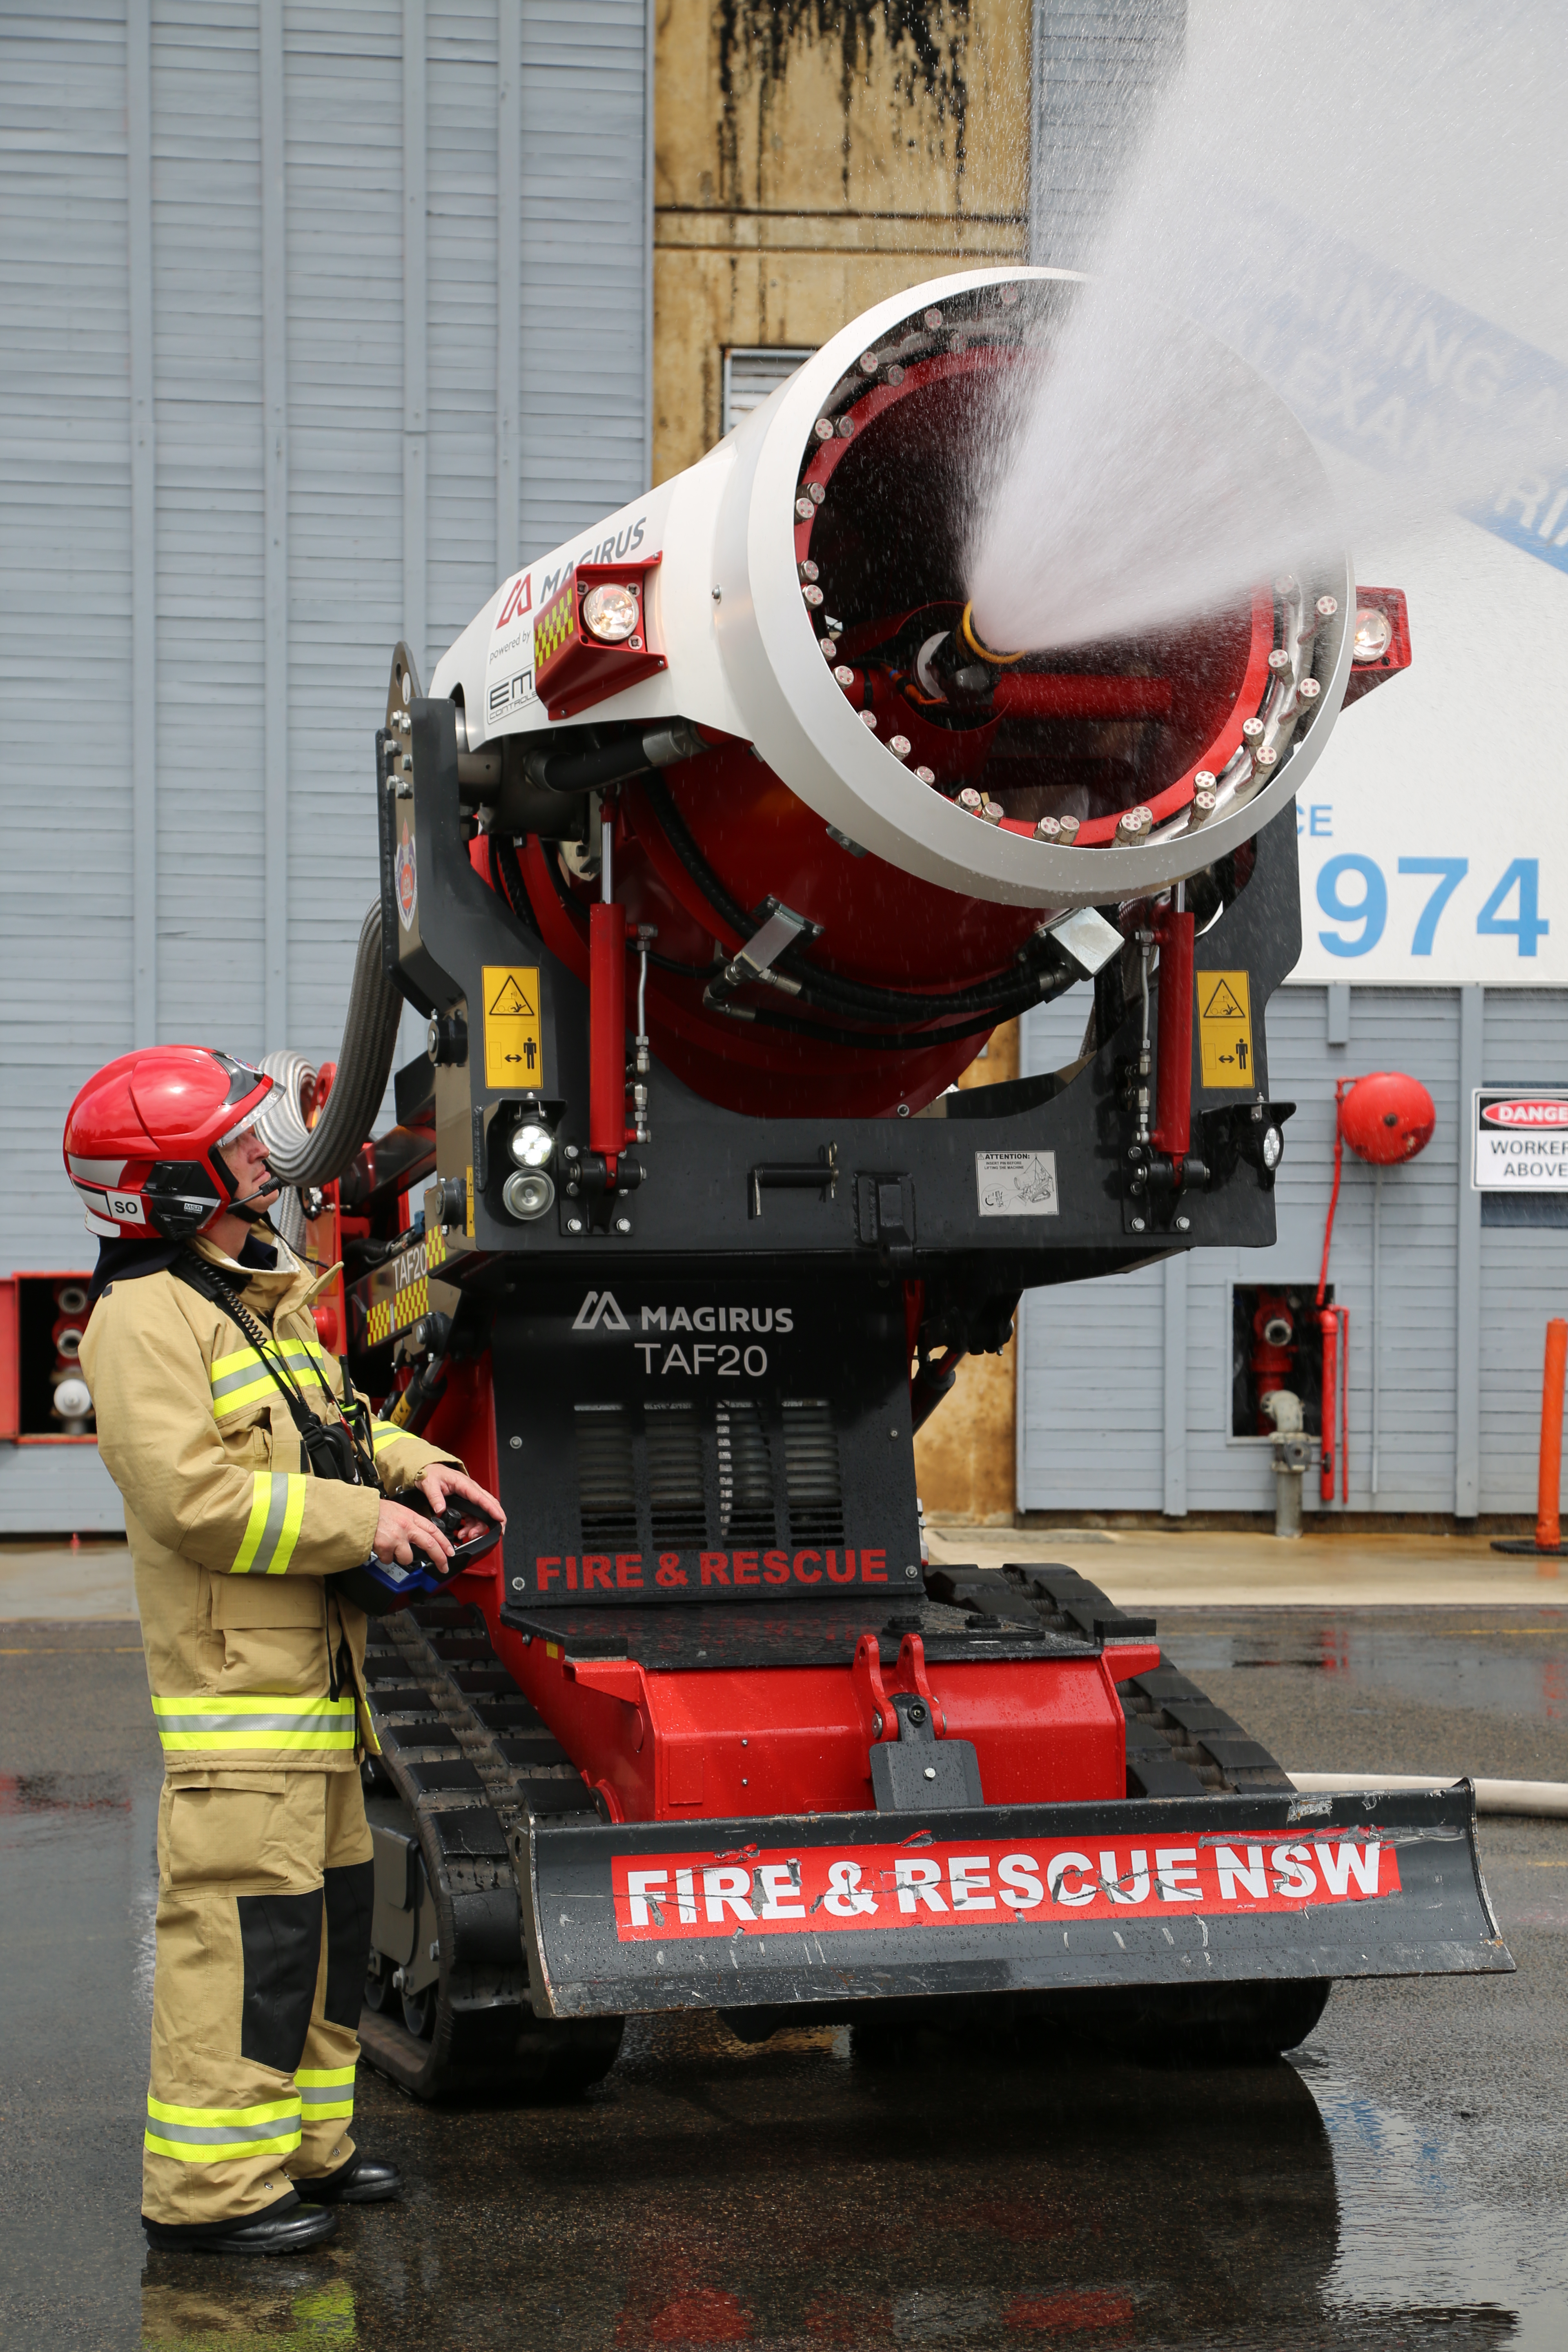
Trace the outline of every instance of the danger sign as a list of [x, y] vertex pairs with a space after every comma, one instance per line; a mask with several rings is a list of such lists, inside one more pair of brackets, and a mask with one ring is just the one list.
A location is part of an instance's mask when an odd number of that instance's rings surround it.
[[542, 1081], [540, 973], [537, 967], [483, 967], [485, 1077], [487, 1088], [510, 1091], [537, 1088]]
[[1195, 973], [1200, 1039], [1202, 1083], [1205, 1088], [1257, 1091], [1250, 1006], [1249, 975], [1247, 971], [1199, 971]]
[[1478, 1191], [1568, 1198], [1568, 1090], [1478, 1089], [1475, 1095], [1473, 1184]]

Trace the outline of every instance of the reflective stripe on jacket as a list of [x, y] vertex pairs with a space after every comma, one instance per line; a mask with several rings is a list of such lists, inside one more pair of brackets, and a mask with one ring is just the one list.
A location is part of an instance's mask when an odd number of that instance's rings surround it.
[[[122, 1495], [155, 1717], [169, 1769], [355, 1769], [355, 1706], [351, 1686], [331, 1696], [332, 1664], [346, 1635], [356, 1683], [362, 1679], [365, 1618], [323, 1589], [321, 1580], [367, 1559], [381, 1499], [374, 1490], [310, 1475], [286, 1401], [236, 1321], [169, 1270], [110, 1283], [94, 1309], [82, 1342], [81, 1365], [95, 1402], [100, 1454]], [[329, 1420], [342, 1381], [336, 1359], [321, 1345], [310, 1311], [318, 1278], [282, 1247], [278, 1272], [247, 1270], [242, 1303], [265, 1319], [309, 1406]], [[379, 1421], [374, 1431], [377, 1472], [391, 1493], [451, 1455]], [[197, 1241], [198, 1253], [226, 1268], [233, 1264], [209, 1243]]]
[[164, 1755], [207, 1754], [218, 1749], [252, 1756], [260, 1748], [272, 1756], [353, 1752], [356, 1738], [356, 1706], [353, 1693], [334, 1697], [235, 1696], [208, 1693], [186, 1696], [153, 1695], [152, 1705]]

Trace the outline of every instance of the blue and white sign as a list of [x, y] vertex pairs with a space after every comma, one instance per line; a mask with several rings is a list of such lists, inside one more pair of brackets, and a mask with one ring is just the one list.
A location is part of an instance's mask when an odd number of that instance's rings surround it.
[[[1209, 319], [1273, 384], [1312, 436], [1352, 513], [1378, 509], [1365, 491], [1369, 474], [1468, 483], [1461, 510], [1440, 513], [1415, 533], [1416, 499], [1387, 550], [1353, 548], [1356, 576], [1363, 584], [1402, 587], [1408, 594], [1414, 665], [1343, 714], [1298, 804], [1304, 936], [1298, 981], [1543, 986], [1568, 984], [1568, 804], [1556, 781], [1568, 622], [1568, 371], [1549, 354], [1323, 227], [1263, 205], [1253, 211], [1251, 268], [1226, 272], [1215, 257]], [[1505, 469], [1481, 491], [1478, 483], [1495, 464]]]
[[1456, 516], [1446, 520], [1414, 556], [1357, 555], [1356, 572], [1366, 584], [1403, 586], [1409, 597], [1413, 665], [1343, 713], [1297, 803], [1304, 948], [1294, 978], [1320, 983], [1568, 986], [1568, 800], [1558, 781], [1564, 644], [1568, 644], [1568, 576]]

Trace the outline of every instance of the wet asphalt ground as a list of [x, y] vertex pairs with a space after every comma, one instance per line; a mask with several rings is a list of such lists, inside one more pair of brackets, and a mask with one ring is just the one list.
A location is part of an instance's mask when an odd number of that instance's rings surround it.
[[[1483, 1821], [1486, 1879], [1520, 1970], [1513, 1978], [1357, 1984], [1338, 1990], [1310, 2043], [1285, 2063], [1232, 2072], [1135, 2066], [1095, 2048], [924, 2037], [879, 2061], [847, 2029], [797, 2030], [750, 2049], [706, 2016], [636, 2024], [607, 2082], [574, 2104], [523, 2110], [424, 2111], [362, 2069], [357, 2133], [407, 2173], [404, 2202], [345, 2214], [333, 2245], [293, 2263], [148, 2254], [138, 2225], [139, 2143], [151, 1998], [154, 1820], [160, 1769], [134, 1626], [0, 1626], [0, 2345], [158, 2347], [160, 2352], [353, 2347], [463, 2352], [731, 2344], [759, 2347], [1047, 2346], [1563, 2352], [1568, 2329], [1568, 1823]], [[1568, 1609], [1165, 1612], [1166, 1654], [1296, 1769], [1438, 1769], [1568, 1780]]]

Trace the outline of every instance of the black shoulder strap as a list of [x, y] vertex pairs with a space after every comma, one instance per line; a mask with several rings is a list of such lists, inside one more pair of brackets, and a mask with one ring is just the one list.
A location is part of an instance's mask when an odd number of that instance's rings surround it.
[[365, 1453], [353, 1423], [344, 1413], [337, 1425], [327, 1424], [311, 1410], [280, 1359], [273, 1353], [276, 1343], [259, 1321], [237, 1297], [220, 1273], [187, 1248], [174, 1262], [169, 1271], [228, 1316], [249, 1342], [286, 1402], [299, 1435], [304, 1458], [312, 1473], [354, 1483], [379, 1484], [366, 1475]]

